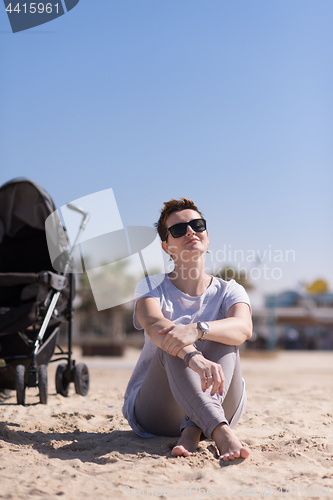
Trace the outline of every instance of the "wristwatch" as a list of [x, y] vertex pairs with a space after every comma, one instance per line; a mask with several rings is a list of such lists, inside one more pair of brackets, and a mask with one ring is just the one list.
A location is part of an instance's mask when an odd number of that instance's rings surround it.
[[209, 332], [209, 325], [205, 322], [201, 322], [200, 320], [197, 324], [197, 328], [199, 328], [201, 330], [202, 334], [200, 338], [197, 340], [204, 340], [206, 336]]

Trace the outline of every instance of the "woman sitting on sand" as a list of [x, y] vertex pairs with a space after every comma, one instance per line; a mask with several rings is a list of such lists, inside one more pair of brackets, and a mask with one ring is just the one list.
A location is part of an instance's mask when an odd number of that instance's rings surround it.
[[145, 344], [126, 390], [123, 412], [133, 430], [140, 436], [151, 437], [156, 435], [181, 437], [171, 453], [175, 456], [188, 456], [197, 449], [202, 432], [208, 438], [214, 440], [224, 461], [248, 457], [250, 453], [240, 442], [230, 428], [238, 422], [244, 411], [246, 402], [245, 386], [241, 374], [238, 346], [251, 337], [252, 325], [248, 296], [243, 287], [232, 280], [228, 282], [205, 274], [204, 259], [209, 243], [206, 221], [192, 201], [184, 198], [165, 202], [156, 226], [162, 241], [162, 248], [174, 260], [174, 269], [170, 274], [152, 276], [138, 283], [136, 290], [136, 299], [134, 315], [135, 328], [145, 330]]

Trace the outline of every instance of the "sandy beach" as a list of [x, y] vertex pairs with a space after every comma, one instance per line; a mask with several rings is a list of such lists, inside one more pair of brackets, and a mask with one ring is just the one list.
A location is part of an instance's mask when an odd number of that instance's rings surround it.
[[38, 404], [38, 389], [27, 389], [26, 407], [17, 406], [15, 393], [0, 400], [0, 498], [10, 499], [43, 498], [85, 499], [137, 497], [238, 498], [328, 498], [333, 496], [333, 352], [280, 352], [274, 355], [242, 355], [242, 367], [247, 389], [248, 401], [246, 412], [234, 432], [252, 451], [250, 458], [244, 461], [238, 460], [227, 465], [221, 464], [213, 442], [202, 441], [197, 452], [188, 458], [172, 458], [169, 451], [177, 439], [160, 437], [145, 439], [136, 436], [122, 416], [121, 410], [124, 391], [139, 352], [131, 347], [122, 358], [83, 358], [89, 367], [91, 382], [88, 397], [77, 396], [71, 386], [68, 399], [56, 394], [54, 380], [55, 364], [48, 365], [49, 389], [49, 401], [47, 405]]

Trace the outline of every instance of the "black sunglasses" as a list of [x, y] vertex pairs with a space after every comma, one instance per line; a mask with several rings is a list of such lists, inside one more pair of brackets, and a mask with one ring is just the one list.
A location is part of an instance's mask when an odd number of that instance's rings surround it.
[[206, 220], [202, 218], [198, 218], [200, 219], [195, 219], [188, 222], [184, 222], [178, 223], [168, 228], [167, 230], [174, 238], [178, 238], [185, 235], [187, 231], [187, 227], [190, 226], [194, 232], [204, 232], [206, 229]]

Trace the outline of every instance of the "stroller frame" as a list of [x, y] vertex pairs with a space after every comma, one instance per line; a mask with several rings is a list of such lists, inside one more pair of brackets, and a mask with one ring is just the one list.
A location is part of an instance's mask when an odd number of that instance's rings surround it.
[[[87, 366], [83, 363], [76, 364], [72, 357], [73, 302], [75, 285], [73, 272], [69, 272], [71, 260], [75, 245], [89, 218], [88, 214], [78, 207], [68, 204], [68, 208], [76, 211], [84, 216], [77, 235], [69, 253], [66, 252], [66, 263], [61, 273], [56, 273], [50, 270], [39, 270], [33, 273], [21, 272], [0, 272], [0, 287], [19, 287], [22, 296], [25, 285], [34, 286], [42, 290], [43, 300], [38, 305], [30, 303], [19, 305], [19, 309], [26, 308], [28, 313], [28, 319], [23, 316], [17, 321], [13, 320], [13, 311], [16, 307], [2, 308], [0, 303], [0, 313], [5, 310], [0, 322], [0, 390], [9, 389], [16, 389], [17, 403], [25, 405], [25, 388], [38, 386], [40, 403], [46, 404], [48, 399], [47, 376], [47, 363], [64, 360], [68, 362], [59, 364], [56, 371], [56, 392], [67, 397], [70, 383], [74, 382], [76, 393], [84, 396], [88, 393], [89, 385], [89, 374]], [[20, 188], [24, 189], [23, 183], [27, 183], [36, 189], [44, 200], [48, 197], [46, 211], [50, 215], [55, 209], [52, 201], [45, 191], [36, 184], [27, 179], [15, 179], [0, 187], [0, 193], [9, 186], [19, 185], [18, 192]], [[57, 341], [61, 323], [67, 323], [68, 333], [68, 351], [65, 353]], [[21, 353], [17, 354], [12, 342], [21, 348]], [[6, 313], [10, 318], [6, 325]], [[62, 297], [68, 293], [68, 300]], [[56, 346], [60, 352], [54, 352]], [[55, 307], [60, 303], [59, 310]], [[15, 325], [20, 327], [15, 330]]]

